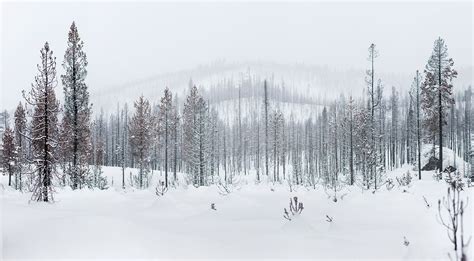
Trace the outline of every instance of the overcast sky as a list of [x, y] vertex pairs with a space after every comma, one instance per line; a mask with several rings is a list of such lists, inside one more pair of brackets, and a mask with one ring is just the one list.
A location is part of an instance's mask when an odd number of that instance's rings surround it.
[[[185, 69], [223, 59], [234, 62], [257, 61], [269, 61], [281, 63], [300, 63], [328, 65], [340, 68], [349, 67], [366, 68], [367, 49], [371, 42], [377, 43], [380, 54], [376, 68], [382, 71], [409, 72], [423, 68], [431, 52], [434, 40], [439, 36], [445, 38], [451, 55], [457, 67], [472, 66], [472, 2], [372, 3], [368, 2], [336, 3], [195, 3], [109, 2], [97, 3], [87, 2], [69, 3], [51, 2], [2, 2], [1, 6], [1, 108], [11, 108], [19, 102], [21, 89], [29, 89], [35, 75], [36, 65], [39, 61], [39, 50], [47, 40], [57, 57], [59, 74], [65, 50], [68, 30], [72, 21], [76, 21], [80, 35], [84, 41], [89, 63], [87, 82], [91, 88], [114, 85], [162, 73]], [[59, 84], [57, 90], [63, 92]]]

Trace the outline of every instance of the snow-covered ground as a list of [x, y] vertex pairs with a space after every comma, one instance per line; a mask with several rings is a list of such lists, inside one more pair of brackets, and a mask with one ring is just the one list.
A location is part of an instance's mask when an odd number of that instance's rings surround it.
[[[291, 193], [287, 185], [256, 184], [250, 183], [237, 188], [231, 194], [223, 195], [216, 186], [195, 188], [191, 186], [171, 189], [162, 197], [155, 196], [154, 188], [144, 190], [120, 189], [121, 172], [119, 168], [108, 167], [105, 171], [108, 177], [114, 176], [114, 187], [104, 191], [84, 189], [80, 191], [72, 191], [68, 188], [56, 190], [55, 203], [45, 203], [29, 202], [31, 194], [18, 192], [6, 187], [6, 177], [2, 175], [0, 183], [2, 251], [1, 256], [5, 259], [40, 258], [44, 259], [63, 258], [182, 258], [219, 259], [226, 258], [347, 259], [448, 259], [447, 253], [453, 251], [445, 229], [438, 221], [437, 201], [445, 195], [447, 186], [444, 181], [434, 181], [431, 172], [423, 172], [423, 180], [414, 179], [407, 192], [396, 186], [389, 192], [385, 187], [375, 193], [364, 191], [356, 186], [339, 193], [344, 196], [335, 203], [322, 188], [312, 189], [301, 187]], [[289, 197], [297, 196], [304, 204], [304, 209], [300, 216], [290, 221], [283, 218], [283, 208], [288, 207]], [[465, 234], [472, 234], [472, 207], [469, 206], [465, 218]], [[392, 177], [406, 173], [411, 167], [405, 166], [387, 175]], [[472, 188], [468, 188], [464, 194], [472, 199]], [[326, 221], [326, 215], [333, 218], [332, 222]], [[216, 210], [211, 210], [211, 203], [215, 203]], [[409, 242], [408, 246], [404, 245], [404, 236]], [[426, 206], [423, 195], [431, 206]]]

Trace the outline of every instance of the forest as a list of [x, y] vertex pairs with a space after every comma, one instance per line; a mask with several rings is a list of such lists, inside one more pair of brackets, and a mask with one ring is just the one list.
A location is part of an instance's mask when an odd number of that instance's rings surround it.
[[[67, 47], [58, 65], [51, 46], [46, 42], [40, 49], [36, 75], [32, 75], [31, 88], [24, 90], [13, 113], [3, 112], [1, 159], [3, 201], [7, 203], [9, 192], [22, 194], [24, 203], [45, 202], [61, 205], [67, 198], [60, 196], [68, 192], [86, 197], [90, 191], [121, 191], [128, 194], [146, 191], [150, 200], [164, 201], [172, 195], [187, 194], [182, 189], [214, 188], [221, 197], [231, 196], [247, 186], [263, 187], [268, 194], [278, 188], [284, 191], [284, 202], [291, 201], [278, 209], [279, 219], [291, 223], [295, 216], [309, 214], [307, 201], [312, 199], [292, 196], [302, 191], [322, 191], [330, 203], [342, 204], [355, 194], [372, 195], [389, 193], [410, 192], [411, 184], [428, 180], [435, 183], [442, 198], [428, 200], [423, 196], [424, 202], [442, 217], [447, 209], [448, 220], [443, 218], [440, 226], [443, 245], [453, 259], [466, 260], [470, 232], [462, 231], [464, 210], [471, 212], [465, 198], [472, 191], [471, 184], [474, 180], [474, 118], [472, 86], [454, 86], [453, 82], [458, 76], [455, 62], [448, 53], [449, 40], [440, 37], [425, 46], [432, 54], [426, 59], [424, 68], [413, 68], [412, 85], [405, 89], [384, 84], [384, 79], [377, 78], [378, 58], [384, 51], [374, 43], [367, 45], [367, 59], [370, 65], [362, 77], [366, 83], [361, 93], [342, 92], [336, 99], [315, 99], [292, 90], [291, 83], [282, 83], [274, 79], [242, 74], [240, 79], [230, 82], [224, 79], [216, 86], [205, 86], [191, 80], [184, 96], [174, 92], [172, 86], [166, 87], [160, 98], [143, 96], [137, 89], [133, 104], [117, 101], [116, 109], [108, 112], [91, 104], [87, 78], [88, 74], [87, 39], [81, 39], [77, 25], [73, 21], [64, 42]], [[309, 107], [307, 115], [291, 112], [287, 107]], [[219, 208], [223, 203], [207, 202], [215, 212], [224, 211]], [[326, 223], [339, 222], [330, 215], [326, 214]], [[62, 66], [65, 74], [57, 75], [57, 66]], [[57, 99], [58, 92], [64, 93], [64, 100]], [[222, 108], [225, 102], [230, 102], [226, 110]], [[403, 243], [408, 247], [409, 239], [405, 238]], [[280, 214], [284, 206], [284, 220]], [[416, 257], [427, 257], [425, 252]]]

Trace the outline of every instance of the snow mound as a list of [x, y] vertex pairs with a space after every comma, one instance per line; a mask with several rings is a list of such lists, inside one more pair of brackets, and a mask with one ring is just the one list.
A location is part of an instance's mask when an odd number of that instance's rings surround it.
[[[463, 168], [469, 169], [469, 163], [465, 161], [460, 157], [452, 150], [446, 147], [443, 147], [443, 168], [447, 168], [445, 167], [450, 166], [456, 167], [459, 170], [463, 170]], [[426, 165], [429, 161], [430, 157], [434, 156], [439, 159], [439, 146], [434, 146], [429, 144], [425, 144], [422, 146], [421, 153], [421, 165], [422, 167]]]

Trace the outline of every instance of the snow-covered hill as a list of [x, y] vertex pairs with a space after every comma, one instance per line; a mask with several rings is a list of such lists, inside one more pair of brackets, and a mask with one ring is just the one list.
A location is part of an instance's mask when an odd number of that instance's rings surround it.
[[[365, 80], [365, 71], [364, 67], [356, 68], [332, 68], [325, 66], [298, 64], [289, 65], [266, 62], [233, 63], [225, 62], [217, 62], [207, 65], [203, 65], [192, 69], [169, 73], [163, 73], [144, 79], [133, 81], [124, 80], [124, 84], [109, 86], [90, 86], [92, 102], [96, 108], [103, 107], [107, 112], [115, 109], [118, 102], [122, 103], [126, 102], [131, 103], [142, 94], [153, 102], [157, 102], [162, 95], [164, 88], [168, 87], [181, 98], [185, 96], [191, 80], [195, 84], [201, 88], [206, 89], [222, 86], [239, 86], [245, 80], [262, 81], [266, 79], [278, 85], [284, 85], [286, 89], [293, 93], [299, 94], [312, 99], [326, 99], [331, 100], [337, 97], [342, 93], [346, 95], [360, 96], [366, 85]], [[406, 90], [411, 86], [413, 75], [398, 73], [380, 73], [377, 77], [382, 79], [382, 83], [388, 88], [394, 86], [402, 90]], [[468, 68], [460, 68], [459, 77], [454, 81], [457, 89], [464, 88], [472, 82], [472, 71]]]

